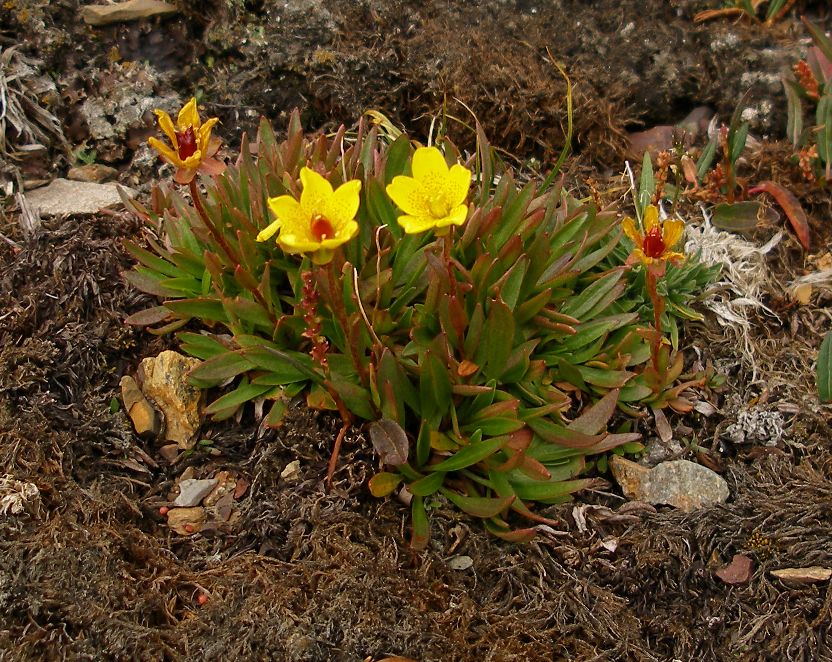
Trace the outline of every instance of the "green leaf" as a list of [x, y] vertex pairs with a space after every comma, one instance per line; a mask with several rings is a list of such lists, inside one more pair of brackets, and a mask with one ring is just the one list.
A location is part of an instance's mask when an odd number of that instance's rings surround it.
[[268, 386], [264, 386], [248, 383], [245, 379], [232, 391], [222, 396], [210, 404], [205, 410], [205, 414], [214, 414], [222, 412], [225, 410], [235, 410], [240, 406], [249, 401], [266, 393], [274, 387]]
[[134, 270], [123, 272], [122, 276], [134, 287], [145, 293], [161, 297], [178, 297], [183, 296], [181, 292], [175, 289], [162, 286], [160, 283], [163, 277], [142, 267], [135, 267]]
[[224, 345], [210, 335], [200, 334], [189, 332], [182, 332], [177, 335], [181, 349], [190, 355], [203, 360], [207, 360], [219, 355], [224, 354], [230, 350]]
[[451, 402], [451, 385], [448, 370], [439, 358], [430, 350], [426, 350], [422, 355], [420, 365], [420, 400], [422, 417], [431, 422], [431, 427], [438, 428], [439, 423], [447, 412]]
[[514, 496], [502, 498], [484, 497], [475, 497], [465, 496], [448, 489], [442, 489], [442, 494], [463, 511], [473, 516], [481, 518], [491, 518], [498, 515], [511, 505], [515, 498]]
[[798, 86], [794, 81], [784, 78], [782, 80], [787, 101], [787, 117], [786, 138], [791, 142], [793, 147], [797, 148], [800, 144], [803, 131], [803, 108]]
[[332, 387], [337, 393], [346, 407], [354, 414], [366, 420], [373, 420], [377, 418], [377, 414], [372, 404], [370, 394], [368, 390], [360, 386], [352, 380], [332, 372], [330, 382]]
[[563, 314], [583, 320], [586, 319], [586, 313], [590, 311], [607, 293], [611, 291], [620, 280], [623, 274], [623, 270], [618, 269], [605, 275], [594, 282], [578, 294], [569, 299], [561, 308], [559, 312]]
[[287, 360], [285, 352], [283, 357], [277, 354], [275, 350], [265, 347], [246, 347], [242, 350], [241, 354], [258, 368], [267, 372], [263, 377], [269, 380], [258, 378], [258, 383], [280, 385], [305, 381], [312, 378], [314, 374], [310, 368], [303, 366], [303, 361], [296, 359], [292, 361]]
[[422, 497], [431, 495], [435, 493], [440, 489], [444, 482], [445, 477], [445, 473], [440, 472], [436, 472], [423, 477], [407, 485], [408, 490], [414, 495]]
[[457, 471], [473, 465], [494, 454], [509, 442], [510, 436], [501, 436], [499, 437], [487, 438], [475, 443], [471, 443], [464, 447], [448, 458], [437, 464], [428, 466], [427, 470], [433, 471], [446, 472]]
[[566, 352], [574, 351], [583, 347], [611, 332], [635, 321], [639, 318], [637, 313], [622, 314], [604, 317], [578, 325], [575, 334], [564, 339], [560, 344], [559, 349]]
[[701, 183], [707, 173], [711, 168], [714, 162], [716, 155], [718, 143], [718, 136], [714, 135], [703, 150], [696, 164], [697, 170], [697, 180]]
[[222, 302], [212, 298], [196, 297], [198, 298], [181, 299], [173, 301], [166, 301], [164, 305], [175, 313], [198, 318], [203, 321], [207, 321], [228, 322], [228, 318]]
[[825, 336], [821, 344], [816, 365], [816, 378], [819, 397], [822, 402], [828, 402], [832, 401], [832, 332], [828, 332]]
[[175, 278], [188, 275], [167, 260], [160, 257], [141, 247], [130, 241], [125, 241], [123, 245], [125, 249], [129, 254], [146, 267], [160, 274], [171, 278]]
[[240, 319], [256, 325], [270, 332], [274, 327], [275, 323], [272, 319], [268, 311], [258, 302], [240, 297], [236, 297], [233, 299], [225, 299], [224, 306], [227, 312]]
[[749, 122], [743, 122], [731, 135], [729, 139], [730, 159], [732, 164], [735, 164], [745, 147], [747, 138], [749, 131]]
[[832, 92], [826, 92], [818, 102], [816, 119], [817, 126], [821, 128], [817, 135], [817, 142], [818, 154], [825, 165], [825, 177], [827, 180], [832, 179]]
[[505, 369], [508, 360], [514, 347], [515, 323], [511, 309], [501, 300], [497, 299], [491, 302], [488, 315], [484, 327], [483, 337], [480, 342], [475, 362], [482, 367], [483, 373], [487, 379], [498, 379]]
[[512, 482], [512, 485], [518, 498], [527, 501], [546, 501], [560, 498], [589, 487], [593, 483], [593, 479], [580, 479], [576, 480], [563, 480], [548, 482], [532, 482], [521, 484]]
[[[603, 439], [603, 435], [588, 435], [576, 430], [572, 430], [564, 426], [555, 423], [545, 418], [531, 418], [526, 421], [528, 426], [543, 440], [549, 443], [574, 448], [589, 448]], [[522, 417], [523, 413], [521, 409], [520, 416]]]
[[189, 381], [196, 386], [204, 388], [218, 385], [236, 376], [254, 368], [254, 364], [245, 358], [239, 352], [225, 351], [227, 352], [205, 361], [189, 372]]
[[411, 523], [412, 527], [411, 548], [415, 551], [421, 551], [426, 548], [429, 540], [430, 532], [430, 528], [424, 504], [424, 497], [414, 496], [411, 503]]
[[395, 176], [404, 174], [406, 164], [410, 154], [411, 148], [409, 139], [404, 133], [395, 139], [387, 149], [384, 176], [385, 180], [385, 184], [389, 184]]
[[643, 161], [639, 184], [638, 195], [638, 207], [639, 217], [643, 216], [645, 208], [650, 204], [656, 189], [651, 159], [649, 151], [645, 151]]

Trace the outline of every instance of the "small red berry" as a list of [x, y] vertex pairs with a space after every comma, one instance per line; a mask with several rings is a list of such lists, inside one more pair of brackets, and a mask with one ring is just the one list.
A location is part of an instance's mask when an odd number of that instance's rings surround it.
[[185, 524], [184, 526], [184, 530], [188, 533], [193, 533], [195, 529], [194, 525], [192, 524]]
[[205, 593], [200, 593], [197, 598], [197, 602], [200, 606], [204, 605], [208, 602], [209, 598], [209, 596]]
[[161, 506], [159, 509], [159, 513], [161, 516], [165, 516], [169, 513], [169, 508], [166, 506]]

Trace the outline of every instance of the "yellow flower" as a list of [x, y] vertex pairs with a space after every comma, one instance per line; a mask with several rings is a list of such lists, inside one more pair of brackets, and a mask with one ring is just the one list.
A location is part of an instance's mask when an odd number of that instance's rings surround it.
[[465, 203], [471, 182], [471, 172], [460, 164], [455, 164], [449, 168], [441, 152], [435, 147], [421, 147], [415, 151], [412, 161], [412, 177], [404, 176], [396, 176], [386, 188], [387, 194], [405, 214], [397, 218], [406, 233], [413, 234], [435, 229], [439, 235], [446, 234], [451, 225], [462, 225], [467, 217], [468, 209]]
[[211, 132], [219, 118], [211, 118], [202, 123], [196, 107], [196, 99], [192, 98], [179, 112], [175, 125], [166, 111], [154, 110], [159, 125], [170, 142], [170, 146], [154, 137], [148, 139], [149, 145], [159, 153], [162, 158], [176, 168], [175, 181], [181, 184], [189, 184], [199, 170], [209, 174], [220, 174], [223, 170], [225, 165], [213, 158], [219, 148], [220, 140], [211, 138]]
[[360, 180], [349, 180], [333, 191], [332, 185], [322, 175], [304, 166], [299, 173], [303, 188], [299, 201], [289, 195], [270, 198], [268, 203], [277, 219], [257, 234], [257, 241], [266, 241], [279, 231], [276, 242], [286, 253], [311, 253], [312, 260], [317, 264], [326, 264], [332, 259], [333, 249], [350, 240], [357, 234], [359, 228], [355, 218], [360, 202], [359, 194], [361, 187]]
[[685, 253], [675, 252], [671, 250], [680, 240], [684, 232], [684, 223], [680, 220], [666, 220], [660, 223], [657, 206], [649, 205], [645, 208], [643, 222], [644, 234], [637, 228], [634, 219], [628, 217], [623, 220], [622, 225], [625, 234], [635, 245], [628, 261], [633, 262], [638, 260], [647, 265], [657, 262], [669, 261], [675, 263], [685, 260]]

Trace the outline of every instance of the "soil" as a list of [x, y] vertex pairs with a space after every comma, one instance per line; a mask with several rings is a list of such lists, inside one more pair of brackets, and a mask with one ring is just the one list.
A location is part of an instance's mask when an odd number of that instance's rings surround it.
[[[695, 441], [670, 453], [719, 468], [732, 491], [729, 503], [690, 513], [626, 502], [613, 484], [550, 512], [563, 523], [526, 545], [508, 545], [486, 535], [477, 522], [450, 509], [434, 512], [429, 550], [416, 555], [407, 546], [407, 510], [396, 501], [373, 499], [365, 486], [377, 463], [361, 431], [348, 435], [331, 491], [322, 482], [339, 421], [296, 404], [282, 429], [262, 430], [249, 411], [238, 421], [205, 424], [201, 436], [213, 441], [171, 467], [134, 432], [118, 401], [120, 376], [134, 373], [141, 360], [175, 344], [123, 323], [125, 317], [154, 303], [121, 280], [132, 262], [121, 246], [125, 238], [141, 239], [141, 222], [125, 213], [46, 219], [33, 231], [23, 231], [19, 198], [7, 197], [0, 226], [0, 464], [7, 479], [35, 485], [39, 493], [22, 513], [0, 515], [0, 660], [165, 659], [379, 660], [395, 654], [418, 660], [832, 660], [832, 584], [779, 581], [771, 569], [832, 565], [832, 458], [828, 410], [817, 402], [812, 367], [832, 302], [829, 286], [817, 285], [808, 306], [790, 300], [786, 284], [815, 267], [790, 234], [763, 258], [765, 308], [749, 315], [750, 360], [738, 349], [737, 336], [706, 309], [706, 322], [688, 325], [682, 340], [689, 360], [712, 361], [729, 379], [713, 413], [669, 417]], [[262, 114], [281, 127], [293, 107], [300, 107], [308, 130], [330, 130], [375, 108], [421, 137], [444, 109], [450, 132], [465, 147], [473, 114], [508, 161], [534, 171], [556, 158], [567, 136], [566, 83], [551, 61], [561, 62], [574, 87], [574, 128], [568, 185], [580, 190], [619, 188], [631, 131], [677, 123], [699, 105], [727, 118], [745, 92], [753, 134], [760, 142], [743, 165], [748, 179], [775, 177], [794, 186], [811, 219], [815, 255], [830, 251], [829, 194], [800, 185], [796, 169], [784, 161], [785, 100], [778, 77], [807, 45], [799, 14], [832, 29], [828, 2], [800, 2], [774, 26], [730, 19], [695, 24], [693, 15], [720, 2], [637, 0], [479, 0], [475, 2], [189, 0], [172, 16], [93, 28], [80, 21], [78, 1], [4, 3], [0, 42], [42, 60], [34, 69], [55, 84], [41, 102], [58, 119], [69, 148], [56, 137], [42, 149], [3, 157], [7, 193], [65, 173], [79, 151], [119, 170], [119, 180], [145, 191], [159, 170], [143, 143], [154, 131], [149, 108], [173, 109], [197, 93], [208, 113], [220, 115], [228, 152]], [[199, 477], [227, 469], [249, 482], [234, 523], [187, 537], [172, 532], [158, 509], [188, 467]], [[775, 443], [724, 434], [751, 409], [777, 421]], [[739, 553], [753, 560], [753, 576], [733, 585], [715, 575]], [[656, 449], [663, 450], [650, 417], [641, 428]], [[767, 226], [755, 240], [761, 245], [780, 228]], [[281, 475], [294, 459], [301, 463], [295, 476]]]

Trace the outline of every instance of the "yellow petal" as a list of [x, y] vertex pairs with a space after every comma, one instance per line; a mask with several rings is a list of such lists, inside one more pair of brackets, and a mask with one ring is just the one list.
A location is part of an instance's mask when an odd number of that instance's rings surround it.
[[684, 234], [684, 222], [680, 220], [667, 220], [663, 223], [662, 230], [662, 235], [663, 241], [667, 249], [673, 248], [677, 244]]
[[438, 228], [454, 225], [458, 226], [463, 224], [467, 220], [468, 207], [465, 205], [458, 205], [445, 217], [436, 221], [434, 225]]
[[448, 168], [440, 151], [434, 147], [420, 148], [414, 154], [412, 166], [413, 175], [426, 204], [430, 210], [430, 214], [436, 217], [443, 217], [451, 207], [450, 203], [447, 199], [447, 192]]
[[420, 187], [418, 183], [414, 178], [400, 175], [394, 177], [392, 181], [386, 188], [386, 192], [393, 202], [403, 211], [408, 215], [419, 216], [426, 216], [430, 215], [430, 210]]
[[675, 264], [679, 264], [679, 263], [684, 261], [687, 257], [684, 253], [668, 251], [662, 257], [666, 260]]
[[636, 227], [635, 220], [630, 217], [625, 217], [622, 222], [622, 228], [626, 236], [638, 247], [642, 247], [644, 240], [644, 236], [640, 233]]
[[273, 198], [269, 198], [268, 203], [270, 208], [280, 225], [281, 231], [300, 236], [311, 237], [309, 226], [309, 219], [303, 215], [300, 204], [291, 195], [284, 195]]
[[659, 216], [657, 207], [653, 205], [649, 205], [644, 209], [643, 224], [645, 235], [653, 228], [659, 225]]
[[450, 169], [446, 183], [446, 192], [447, 200], [450, 206], [454, 207], [461, 204], [466, 200], [471, 183], [471, 171], [459, 164], [454, 164]]
[[341, 228], [353, 221], [360, 205], [360, 196], [361, 182], [357, 180], [351, 180], [341, 185], [325, 203], [322, 210], [323, 215], [329, 220], [336, 232], [336, 237], [340, 232]]
[[178, 142], [176, 136], [175, 128], [171, 119], [167, 112], [158, 109], [154, 111], [159, 126], [165, 134], [173, 146], [174, 150], [178, 150]]
[[646, 265], [650, 265], [653, 261], [653, 259], [646, 255], [641, 248], [634, 248], [627, 261], [629, 263], [635, 262], [637, 260]]
[[357, 222], [352, 220], [337, 230], [335, 237], [327, 238], [320, 242], [321, 248], [330, 249], [337, 247], [353, 238], [358, 233], [359, 227]]
[[177, 153], [166, 144], [154, 137], [150, 137], [148, 141], [149, 146], [158, 152], [163, 159], [175, 166], [180, 167], [182, 162]]
[[300, 236], [282, 230], [276, 241], [284, 251], [288, 253], [310, 253], [318, 250], [321, 246], [320, 242], [314, 240], [304, 236]]
[[420, 147], [415, 152], [412, 161], [412, 173], [414, 178], [418, 181], [429, 181], [436, 180], [441, 181], [447, 177], [448, 173], [448, 167], [442, 154], [438, 148], [434, 147]]
[[211, 132], [214, 126], [219, 122], [219, 118], [209, 118], [199, 129], [197, 135], [197, 143], [200, 150], [204, 153], [208, 153], [211, 142]]
[[193, 127], [195, 131], [199, 129], [200, 125], [200, 121], [196, 105], [196, 98], [192, 98], [179, 112], [177, 120], [177, 126], [180, 131], [184, 131], [189, 127]]
[[261, 242], [266, 241], [272, 237], [279, 229], [281, 223], [279, 219], [274, 221], [265, 228], [259, 232], [256, 238], [256, 241]]
[[436, 227], [436, 219], [431, 216], [423, 216], [401, 215], [397, 220], [407, 234], [415, 234], [427, 231]]
[[202, 152], [199, 150], [193, 153], [193, 154], [183, 161], [181, 161], [181, 167], [187, 169], [197, 169], [202, 160]]
[[332, 185], [323, 176], [307, 167], [302, 167], [300, 173], [300, 177], [303, 188], [300, 198], [300, 205], [306, 218], [309, 220], [316, 214], [324, 214], [325, 206], [327, 201], [332, 198], [333, 192]]

